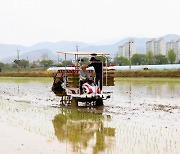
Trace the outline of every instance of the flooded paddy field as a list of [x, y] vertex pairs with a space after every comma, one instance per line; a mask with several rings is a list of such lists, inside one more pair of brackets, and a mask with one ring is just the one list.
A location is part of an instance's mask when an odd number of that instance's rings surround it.
[[113, 93], [111, 99], [104, 102], [104, 107], [86, 109], [82, 108], [73, 109], [60, 107], [60, 98], [55, 96], [53, 92], [51, 92], [52, 78], [0, 78], [0, 153], [6, 154], [17, 153], [38, 153], [69, 153], [119, 153], [140, 153], [144, 154], [164, 153], [169, 154], [180, 153], [180, 79], [160, 78], [116, 78], [116, 82], [115, 87], [108, 87]]

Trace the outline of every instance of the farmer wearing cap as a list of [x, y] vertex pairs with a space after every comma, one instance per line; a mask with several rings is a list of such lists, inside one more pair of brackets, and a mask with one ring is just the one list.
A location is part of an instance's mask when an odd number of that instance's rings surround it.
[[87, 70], [86, 71], [87, 65], [83, 64], [81, 67], [80, 74], [80, 94], [84, 93], [83, 92], [82, 86], [89, 78], [90, 80], [90, 76]]
[[95, 81], [96, 85], [99, 85], [101, 90], [102, 90], [102, 62], [101, 61], [96, 59], [95, 57], [91, 57], [90, 62], [91, 60], [91, 64], [87, 65], [90, 66], [88, 67], [93, 66], [96, 74], [96, 80]]

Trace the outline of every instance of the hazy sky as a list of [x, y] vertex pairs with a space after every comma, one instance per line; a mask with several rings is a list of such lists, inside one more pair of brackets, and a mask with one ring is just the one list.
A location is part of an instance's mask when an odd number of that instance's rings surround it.
[[100, 42], [108, 40], [111, 41], [131, 36], [140, 37], [157, 37], [171, 33], [180, 35], [180, 0], [0, 0], [0, 43], [8, 43], [28, 45], [44, 41], [48, 41], [55, 42], [64, 40], [71, 41], [80, 41], [88, 43]]

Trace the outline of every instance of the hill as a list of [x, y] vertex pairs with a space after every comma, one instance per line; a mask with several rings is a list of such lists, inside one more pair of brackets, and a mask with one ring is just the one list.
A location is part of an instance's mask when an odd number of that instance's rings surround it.
[[[115, 57], [119, 46], [125, 44], [123, 43], [128, 42], [129, 38], [125, 38], [113, 44], [107, 45], [92, 45], [81, 42], [68, 41], [52, 42], [44, 42], [38, 43], [32, 46], [13, 45], [9, 44], [0, 44], [0, 51], [1, 55], [0, 57], [0, 61], [7, 62], [9, 62], [17, 58], [17, 49], [21, 50], [20, 51], [20, 59], [24, 59], [35, 60], [41, 59], [42, 55], [44, 54], [48, 54], [49, 59], [57, 59], [57, 55], [56, 52], [59, 51], [76, 51], [76, 45], [78, 45], [79, 52], [80, 51], [88, 51], [101, 52], [110, 53], [111, 57]], [[145, 53], [146, 47], [146, 42], [152, 38], [139, 38], [131, 37], [131, 39], [133, 39], [136, 44], [137, 53]], [[174, 39], [180, 39], [180, 35], [172, 34], [167, 34], [169, 35], [162, 36], [165, 40], [166, 41], [170, 41]], [[63, 58], [62, 56], [59, 58]]]

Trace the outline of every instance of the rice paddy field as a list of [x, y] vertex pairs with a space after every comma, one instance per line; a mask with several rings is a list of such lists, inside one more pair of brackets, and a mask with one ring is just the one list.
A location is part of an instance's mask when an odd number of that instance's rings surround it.
[[85, 154], [89, 153], [97, 154], [101, 153], [114, 154], [157, 154], [176, 154], [180, 153], [180, 78], [116, 78], [115, 86], [105, 88], [105, 90], [109, 90], [113, 92], [110, 100], [104, 101], [104, 106], [96, 108], [73, 108], [60, 106], [60, 98], [54, 95], [51, 89], [53, 78], [13, 77], [0, 77], [0, 153], [5, 154], [37, 154], [41, 153], [45, 154], [64, 153], [68, 154], [75, 153]]

